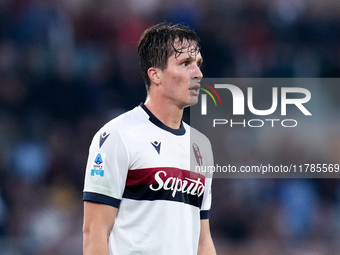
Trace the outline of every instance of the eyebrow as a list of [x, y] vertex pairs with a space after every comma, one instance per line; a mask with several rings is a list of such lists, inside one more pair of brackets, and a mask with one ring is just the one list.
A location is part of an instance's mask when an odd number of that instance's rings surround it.
[[198, 59], [196, 58], [198, 57], [194, 57], [190, 56], [182, 59], [177, 59], [181, 62], [189, 61], [198, 62], [199, 64], [200, 66], [203, 62], [203, 61], [202, 57]]

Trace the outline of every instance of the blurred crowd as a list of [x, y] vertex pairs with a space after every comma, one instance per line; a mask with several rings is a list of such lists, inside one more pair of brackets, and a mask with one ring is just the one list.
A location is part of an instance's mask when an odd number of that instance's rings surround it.
[[[323, 1], [307, 0], [241, 0], [237, 1], [227, 0], [214, 1], [194, 0], [180, 1], [130, 0], [0, 0], [0, 254], [27, 255], [74, 255], [81, 254], [82, 236], [82, 197], [83, 179], [89, 144], [94, 134], [105, 122], [144, 101], [146, 94], [139, 67], [136, 48], [140, 35], [148, 26], [162, 21], [181, 22], [194, 28], [200, 36], [204, 61], [202, 69], [205, 77], [337, 77], [340, 73], [340, 2], [328, 0]], [[299, 254], [318, 255], [339, 254], [339, 249], [340, 209], [340, 192], [338, 180], [265, 180], [229, 179], [216, 181], [211, 223], [219, 254]], [[322, 245], [319, 240], [327, 240], [331, 246]], [[333, 147], [340, 149], [339, 138]], [[290, 147], [283, 147], [283, 151], [291, 152]]]

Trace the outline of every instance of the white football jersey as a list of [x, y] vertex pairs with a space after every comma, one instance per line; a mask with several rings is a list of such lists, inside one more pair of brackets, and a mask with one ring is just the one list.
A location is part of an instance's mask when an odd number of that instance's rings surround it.
[[107, 204], [119, 208], [109, 240], [109, 246], [110, 254], [119, 255], [145, 254], [152, 255], [190, 255], [197, 254], [198, 243], [200, 230], [200, 219], [206, 219], [211, 205], [211, 179], [193, 170], [196, 166], [213, 166], [212, 150], [209, 140], [203, 135], [183, 122], [179, 129], [171, 129], [160, 122], [142, 103], [141, 105], [128, 112], [123, 114], [107, 123], [93, 138], [90, 148], [86, 171], [83, 200]]

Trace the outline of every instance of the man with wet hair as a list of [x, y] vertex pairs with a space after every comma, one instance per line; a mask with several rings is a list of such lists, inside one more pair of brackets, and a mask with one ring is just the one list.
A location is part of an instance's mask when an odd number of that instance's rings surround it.
[[200, 51], [199, 39], [194, 31], [185, 26], [177, 24], [161, 23], [146, 30], [141, 37], [138, 48], [141, 68], [147, 91], [146, 101], [133, 109], [112, 120], [102, 127], [94, 137], [91, 144], [86, 170], [83, 200], [84, 200], [84, 242], [83, 247], [84, 255], [112, 254], [117, 255], [139, 254], [168, 255], [216, 255], [209, 227], [209, 211], [211, 204], [211, 178], [190, 170], [196, 166], [213, 165], [213, 157], [210, 142], [206, 137], [182, 121], [184, 108], [197, 103], [202, 75], [200, 68], [203, 60]]

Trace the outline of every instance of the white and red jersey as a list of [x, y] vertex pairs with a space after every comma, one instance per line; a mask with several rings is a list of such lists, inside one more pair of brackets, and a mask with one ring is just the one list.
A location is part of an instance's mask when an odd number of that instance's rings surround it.
[[200, 230], [200, 219], [206, 219], [211, 205], [211, 179], [195, 171], [189, 171], [198, 166], [213, 166], [213, 158], [210, 142], [206, 137], [182, 122], [180, 129], [171, 129], [160, 122], [142, 103], [141, 105], [128, 112], [123, 114], [107, 123], [93, 138], [90, 148], [86, 171], [83, 200], [107, 204], [119, 208], [109, 240], [109, 246], [110, 254], [126, 255], [130, 254], [179, 255], [188, 255], [197, 254], [198, 243]]

